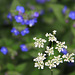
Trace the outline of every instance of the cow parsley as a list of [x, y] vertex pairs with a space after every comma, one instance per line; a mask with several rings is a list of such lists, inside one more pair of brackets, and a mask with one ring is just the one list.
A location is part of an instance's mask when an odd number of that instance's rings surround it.
[[[41, 48], [42, 47], [42, 48], [45, 48], [45, 45], [44, 44], [48, 41], [51, 42], [51, 45], [50, 46], [46, 46], [45, 52], [46, 54], [38, 53], [38, 57], [33, 60], [33, 61], [35, 61], [35, 64], [34, 67], [38, 67], [38, 69], [44, 69], [44, 66], [48, 66], [49, 67], [49, 69], [56, 68], [56, 66], [58, 66], [60, 63], [63, 63], [63, 62], [74, 62], [74, 56], [75, 54], [73, 53], [72, 54], [69, 54], [66, 50], [67, 49], [67, 46], [65, 45], [65, 42], [61, 42], [57, 40], [57, 38], [55, 37], [55, 35], [57, 31], [55, 30], [53, 31], [53, 34], [50, 33], [46, 33], [45, 36], [48, 37], [48, 40], [45, 40], [45, 39], [40, 38], [38, 39], [36, 37], [32, 39], [35, 40], [34, 44], [35, 44], [35, 47], [38, 47]], [[59, 53], [58, 55], [56, 55], [56, 50]], [[60, 52], [65, 55], [60, 55]], [[55, 42], [56, 44], [55, 46], [53, 43]], [[65, 51], [65, 52], [64, 51]], [[48, 54], [48, 55], [47, 55]], [[46, 60], [46, 61], [45, 61]]]

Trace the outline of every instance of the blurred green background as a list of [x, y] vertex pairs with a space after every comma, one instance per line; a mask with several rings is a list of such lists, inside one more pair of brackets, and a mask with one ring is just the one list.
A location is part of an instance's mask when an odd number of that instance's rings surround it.
[[[40, 37], [45, 39], [45, 33], [50, 33], [54, 30], [57, 30], [57, 34], [56, 37], [57, 37], [59, 41], [65, 41], [68, 47], [67, 51], [70, 53], [75, 53], [75, 28], [72, 26], [75, 24], [75, 20], [70, 19], [69, 16], [68, 17], [70, 11], [75, 11], [75, 1], [73, 0], [51, 0], [48, 2], [43, 3], [45, 4], [40, 4], [35, 1], [37, 0], [0, 0], [0, 49], [3, 45], [4, 46], [8, 49], [9, 53], [7, 55], [3, 55], [0, 51], [0, 75], [50, 75], [50, 70], [45, 68], [44, 70], [39, 70], [36, 68], [34, 68], [34, 65], [33, 58], [37, 57], [38, 52], [43, 52], [43, 50], [41, 49], [35, 48], [33, 42], [34, 44], [33, 37], [37, 36], [36, 37], [40, 38]], [[13, 26], [19, 28], [21, 28], [22, 30], [23, 26], [21, 24], [20, 27], [18, 27], [18, 23], [15, 23], [13, 20], [11, 23], [9, 19], [7, 19], [7, 14], [10, 12], [14, 14], [16, 13], [10, 11], [14, 11], [18, 5], [20, 5], [24, 7], [27, 14], [28, 12], [29, 16], [31, 14], [30, 10], [31, 11], [37, 12], [35, 11], [41, 12], [39, 11], [44, 10], [44, 14], [39, 16], [38, 18], [38, 22], [33, 27], [29, 27], [30, 33], [24, 36], [15, 36], [10, 32]], [[54, 74], [55, 75], [75, 75], [75, 64], [71, 64], [65, 63], [64, 64], [60, 64], [57, 68], [53, 70]], [[19, 45], [24, 44], [27, 46], [28, 50], [28, 52], [22, 52]], [[63, 9], [65, 5], [66, 5], [68, 9], [67, 10], [65, 16], [62, 12], [62, 8]], [[34, 10], [31, 10], [30, 7], [33, 6], [37, 9]]]

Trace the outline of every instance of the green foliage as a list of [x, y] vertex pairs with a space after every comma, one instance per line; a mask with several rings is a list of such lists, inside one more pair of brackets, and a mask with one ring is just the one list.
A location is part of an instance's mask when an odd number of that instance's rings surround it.
[[15, 71], [22, 72], [26, 67], [26, 63], [25, 63], [18, 65], [15, 69], [17, 70]]
[[75, 71], [69, 74], [70, 75], [75, 75]]
[[[47, 75], [45, 74], [50, 75], [51, 75], [51, 70], [47, 69], [48, 70], [43, 70], [41, 74], [42, 75]], [[59, 74], [59, 70], [53, 69], [53, 75], [58, 75]]]
[[[7, 55], [3, 55], [0, 50], [0, 75], [5, 75], [6, 72], [9, 75], [50, 75], [51, 73], [50, 69], [45, 68], [44, 70], [39, 70], [36, 68], [34, 68], [34, 65], [33, 58], [37, 57], [39, 51], [43, 53], [45, 51], [46, 45], [50, 45], [50, 44], [48, 41], [45, 45], [45, 48], [41, 49], [37, 48], [34, 47], [34, 42], [33, 37], [42, 38], [48, 40], [44, 35], [48, 32], [52, 33], [51, 32], [56, 29], [57, 30], [57, 34], [56, 37], [57, 37], [59, 41], [65, 41], [68, 46], [68, 49], [67, 49], [69, 53], [75, 53], [75, 28], [73, 27], [74, 21], [75, 20], [71, 20], [68, 16], [70, 11], [74, 10], [74, 4], [73, 0], [50, 0], [50, 2], [47, 2], [43, 4], [39, 4], [34, 0], [0, 0], [0, 47], [4, 46], [7, 47], [8, 51], [8, 53]], [[7, 15], [10, 11], [13, 15], [17, 15], [18, 13], [19, 12], [14, 10], [16, 10], [16, 6], [19, 6], [17, 5], [22, 6], [25, 8], [25, 14], [27, 14], [23, 16], [25, 20], [27, 17], [31, 18], [31, 14], [32, 14], [37, 11], [38, 12], [40, 13], [40, 9], [41, 10], [43, 9], [45, 12], [45, 14], [41, 16], [41, 15], [39, 16], [38, 21], [33, 27], [29, 27], [30, 33], [24, 36], [18, 35], [19, 36], [15, 36], [10, 32], [12, 28], [13, 27], [14, 27], [20, 31], [21, 31], [26, 28], [26, 25], [22, 25], [19, 23], [17, 23], [13, 18], [13, 21], [11, 22], [7, 19]], [[60, 67], [64, 67], [63, 69], [67, 69], [66, 68], [69, 70], [69, 68], [67, 68], [68, 67], [63, 65], [65, 64], [61, 64], [55, 69], [53, 69], [53, 73], [54, 75], [58, 75], [62, 73], [65, 74]], [[22, 52], [19, 45], [24, 44], [27, 46], [28, 50], [28, 52]], [[67, 8], [68, 6], [68, 10], [66, 11], [66, 15], [64, 15], [62, 14], [62, 10], [66, 4]], [[75, 75], [75, 72], [70, 72], [69, 75]], [[31, 10], [30, 7], [33, 6], [35, 7], [35, 10]], [[51, 12], [49, 11], [50, 7], [53, 11]], [[58, 53], [56, 50], [55, 54], [58, 55]], [[67, 23], [64, 21], [68, 20], [69, 22]], [[67, 70], [66, 73], [67, 74], [68, 74]]]

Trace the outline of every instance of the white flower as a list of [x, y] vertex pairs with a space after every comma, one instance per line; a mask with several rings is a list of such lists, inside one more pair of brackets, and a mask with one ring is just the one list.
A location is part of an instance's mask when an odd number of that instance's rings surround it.
[[50, 60], [47, 60], [49, 61], [44, 64], [47, 66], [49, 66], [50, 69], [57, 66], [56, 65], [54, 62], [54, 59]]
[[45, 55], [46, 57], [46, 54], [38, 53], [38, 57], [33, 60], [34, 61], [40, 62], [46, 59]]
[[34, 66], [34, 67], [38, 67], [38, 69], [41, 69], [39, 68], [44, 69], [44, 63], [42, 62], [36, 62]]
[[46, 47], [47, 51], [44, 51], [50, 55], [48, 56], [53, 55], [54, 55], [54, 51], [52, 46], [50, 49], [47, 45], [47, 49]]
[[47, 33], [44, 35], [47, 37], [49, 37], [49, 41], [54, 42], [52, 41], [57, 41], [57, 38], [53, 35], [50, 33], [49, 34]]
[[44, 43], [46, 43], [46, 40], [41, 38], [37, 39], [36, 37], [32, 39], [35, 40], [34, 45], [35, 43], [35, 47], [40, 47], [38, 48], [42, 47], [43, 48], [44, 47]]
[[44, 67], [44, 62], [42, 62], [46, 59], [45, 55], [46, 57], [46, 54], [38, 53], [38, 57], [32, 60], [35, 61], [35, 67], [38, 67], [39, 70], [40, 68], [43, 69]]
[[63, 49], [63, 48], [67, 49], [67, 46], [63, 45], [66, 43], [64, 42], [62, 42], [56, 41], [57, 44], [55, 48], [56, 50], [57, 48], [60, 53]]
[[63, 63], [62, 58], [61, 57], [60, 59], [61, 55], [56, 56], [58, 57], [54, 56], [54, 60], [56, 61], [53, 62], [57, 64], [55, 65], [60, 65], [58, 64]]
[[57, 31], [55, 29], [53, 32], [54, 36], [55, 35]]
[[74, 57], [73, 57], [75, 54], [73, 53], [71, 54], [67, 53], [67, 54], [62, 56], [63, 59], [64, 57], [64, 61], [69, 62], [74, 62]]

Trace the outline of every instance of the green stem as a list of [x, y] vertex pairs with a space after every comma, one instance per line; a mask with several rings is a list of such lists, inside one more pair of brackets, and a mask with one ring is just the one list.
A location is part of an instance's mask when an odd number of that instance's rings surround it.
[[52, 43], [52, 48], [53, 46], [53, 41]]
[[51, 75], [53, 75], [53, 70], [51, 70]]

